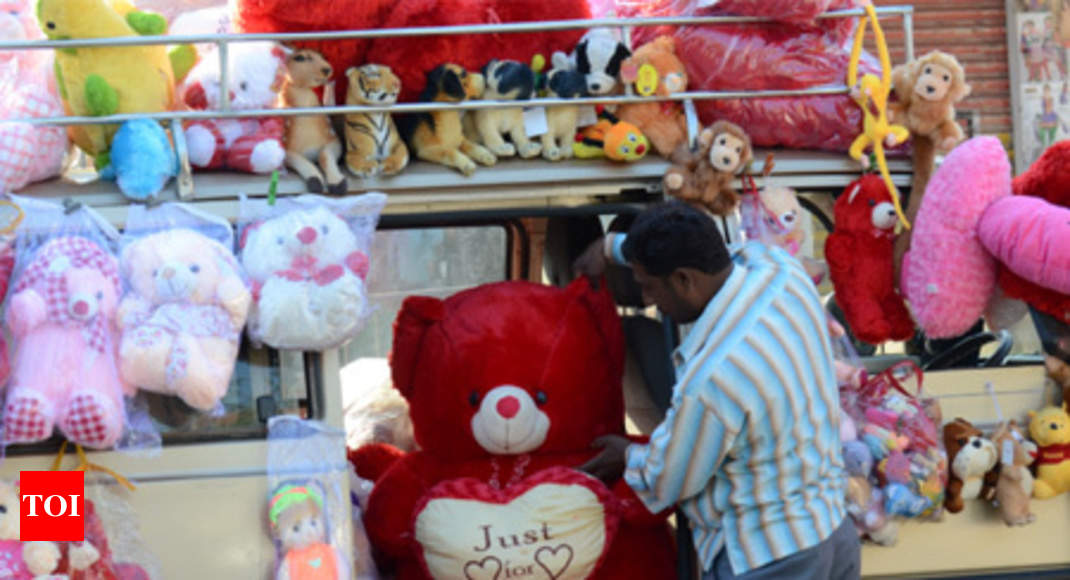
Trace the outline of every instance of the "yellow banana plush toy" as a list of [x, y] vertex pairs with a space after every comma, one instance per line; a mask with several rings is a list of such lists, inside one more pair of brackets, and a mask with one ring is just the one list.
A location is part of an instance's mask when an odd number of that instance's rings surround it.
[[[68, 116], [103, 116], [116, 114], [164, 112], [173, 104], [175, 74], [166, 45], [151, 46], [103, 47], [57, 49], [55, 63], [58, 84]], [[37, 14], [41, 29], [52, 40], [128, 37], [140, 35], [164, 35], [168, 24], [161, 15], [137, 11], [128, 0], [39, 0]], [[80, 148], [95, 159], [99, 168], [107, 164], [107, 152], [118, 125], [72, 125], [68, 129], [71, 138]]]

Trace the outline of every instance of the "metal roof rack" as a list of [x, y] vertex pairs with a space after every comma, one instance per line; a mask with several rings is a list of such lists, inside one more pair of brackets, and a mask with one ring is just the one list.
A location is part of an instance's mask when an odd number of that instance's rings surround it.
[[[491, 168], [482, 168], [474, 177], [463, 177], [449, 169], [414, 160], [400, 176], [368, 179], [348, 178], [351, 192], [381, 190], [393, 192], [387, 211], [426, 211], [430, 205], [446, 203], [487, 207], [522, 204], [563, 205], [604, 200], [626, 188], [655, 191], [668, 162], [651, 157], [629, 165], [594, 161], [504, 161]], [[0, 50], [29, 50], [185, 44], [215, 44], [221, 64], [221, 91], [228, 87], [227, 66], [230, 43], [273, 41], [337, 40], [442, 35], [519, 33], [599, 27], [619, 28], [629, 38], [631, 28], [655, 26], [691, 26], [774, 22], [766, 18], [726, 16], [693, 16], [622, 19], [615, 18], [319, 32], [263, 34], [223, 34], [0, 42]], [[186, 120], [320, 114], [340, 115], [355, 113], [408, 113], [438, 110], [466, 110], [517, 107], [516, 102], [478, 100], [459, 103], [402, 103], [386, 106], [339, 106], [231, 111], [226, 100], [215, 110], [112, 115], [98, 117], [70, 116], [12, 119], [38, 125], [86, 125], [119, 123], [136, 118], [153, 119], [174, 127]], [[859, 171], [846, 155], [812, 151], [778, 151], [775, 175], [788, 176], [797, 187], [832, 188], [845, 186]], [[645, 97], [634, 95], [612, 95], [574, 99], [538, 98], [523, 102], [524, 106], [583, 105], [673, 101], [693, 101], [847, 94], [846, 85], [793, 90], [769, 91], [689, 91], [666, 97]], [[268, 180], [256, 175], [196, 171], [185, 179], [196, 192], [196, 200], [214, 203], [229, 216], [237, 193], [266, 194]], [[24, 194], [46, 196], [87, 195], [89, 203], [99, 207], [122, 206], [127, 203], [112, 183], [95, 182], [92, 170], [26, 188]], [[907, 59], [913, 58], [913, 6], [894, 6], [876, 8], [881, 18], [899, 17], [903, 22]], [[897, 185], [909, 184], [910, 162], [898, 159], [890, 165]], [[279, 194], [300, 193], [304, 187], [296, 176], [282, 176]], [[861, 17], [866, 13], [860, 9], [831, 11], [817, 17], [822, 20]], [[755, 162], [755, 171], [761, 171], [764, 162]], [[176, 139], [183, 139], [181, 131], [174, 131]]]

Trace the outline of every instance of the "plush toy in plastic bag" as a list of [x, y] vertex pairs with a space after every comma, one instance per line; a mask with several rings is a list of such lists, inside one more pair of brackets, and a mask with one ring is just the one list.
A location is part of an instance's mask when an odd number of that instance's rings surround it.
[[276, 578], [280, 580], [341, 580], [356, 577], [362, 580], [375, 577], [372, 561], [353, 559], [352, 505], [349, 489], [350, 468], [345, 459], [344, 432], [330, 429], [320, 423], [291, 416], [277, 416], [270, 420], [268, 426], [268, 475], [270, 490], [267, 507], [271, 533], [277, 549]]
[[842, 432], [845, 458], [851, 476], [864, 477], [883, 500], [883, 509], [887, 517], [939, 519], [942, 515], [944, 495], [948, 480], [948, 461], [940, 430], [942, 422], [938, 401], [921, 396], [922, 370], [909, 359], [867, 379], [857, 388], [849, 387], [841, 388], [841, 403], [845, 418], [854, 426]]
[[251, 303], [251, 293], [233, 251], [233, 232], [228, 222], [184, 204], [166, 203], [149, 209], [141, 205], [131, 205], [121, 246], [120, 267], [125, 292], [119, 305], [117, 321], [122, 334], [119, 351], [121, 376], [130, 385], [144, 390], [178, 397], [191, 407], [203, 411], [217, 410], [231, 380], [241, 336]]
[[254, 303], [249, 319], [248, 334], [253, 341], [278, 349], [321, 350], [336, 348], [355, 336], [361, 329], [370, 310], [365, 285], [368, 272], [371, 241], [386, 200], [385, 194], [371, 193], [337, 200], [314, 195], [278, 199], [274, 206], [263, 200], [242, 199], [241, 262], [252, 282]]
[[95, 449], [158, 447], [159, 437], [137, 417], [127, 414], [124, 395], [133, 393], [119, 376], [117, 361], [118, 335], [115, 316], [120, 292], [118, 261], [115, 256], [119, 233], [93, 210], [76, 203], [62, 205], [21, 197], [13, 199], [26, 215], [18, 230], [16, 242], [16, 269], [4, 319], [14, 341], [14, 359], [4, 407], [3, 440], [5, 444], [38, 442], [51, 436], [55, 427], [72, 443]]
[[[15, 229], [22, 220], [24, 215], [19, 207], [8, 199], [0, 199], [0, 296], [6, 296], [10, 280], [15, 264], [14, 234]], [[0, 389], [5, 385], [10, 374], [10, 362], [8, 353], [7, 340], [3, 333], [0, 333]]]

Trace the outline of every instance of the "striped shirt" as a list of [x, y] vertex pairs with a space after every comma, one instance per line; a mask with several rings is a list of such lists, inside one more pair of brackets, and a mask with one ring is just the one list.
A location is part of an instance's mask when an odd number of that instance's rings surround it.
[[[669, 411], [646, 445], [629, 446], [625, 479], [652, 512], [678, 504], [691, 521], [694, 544], [706, 570], [710, 569], [717, 553], [724, 549], [736, 576], [814, 546], [829, 537], [846, 518], [845, 500], [846, 476], [841, 452], [838, 393], [827, 321], [817, 291], [799, 262], [780, 249], [750, 242], [733, 254], [734, 270], [710, 302], [673, 356], [677, 379]], [[607, 253], [620, 263], [623, 235], [617, 234], [607, 246]]]

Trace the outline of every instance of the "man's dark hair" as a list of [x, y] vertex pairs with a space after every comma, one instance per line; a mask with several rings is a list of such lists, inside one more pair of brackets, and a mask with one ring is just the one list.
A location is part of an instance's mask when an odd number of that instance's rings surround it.
[[671, 201], [652, 206], [641, 213], [631, 227], [622, 248], [624, 258], [630, 262], [638, 263], [651, 275], [664, 278], [679, 268], [691, 268], [709, 274], [719, 273], [730, 265], [731, 259], [720, 232], [712, 218], [698, 209], [679, 201]]

